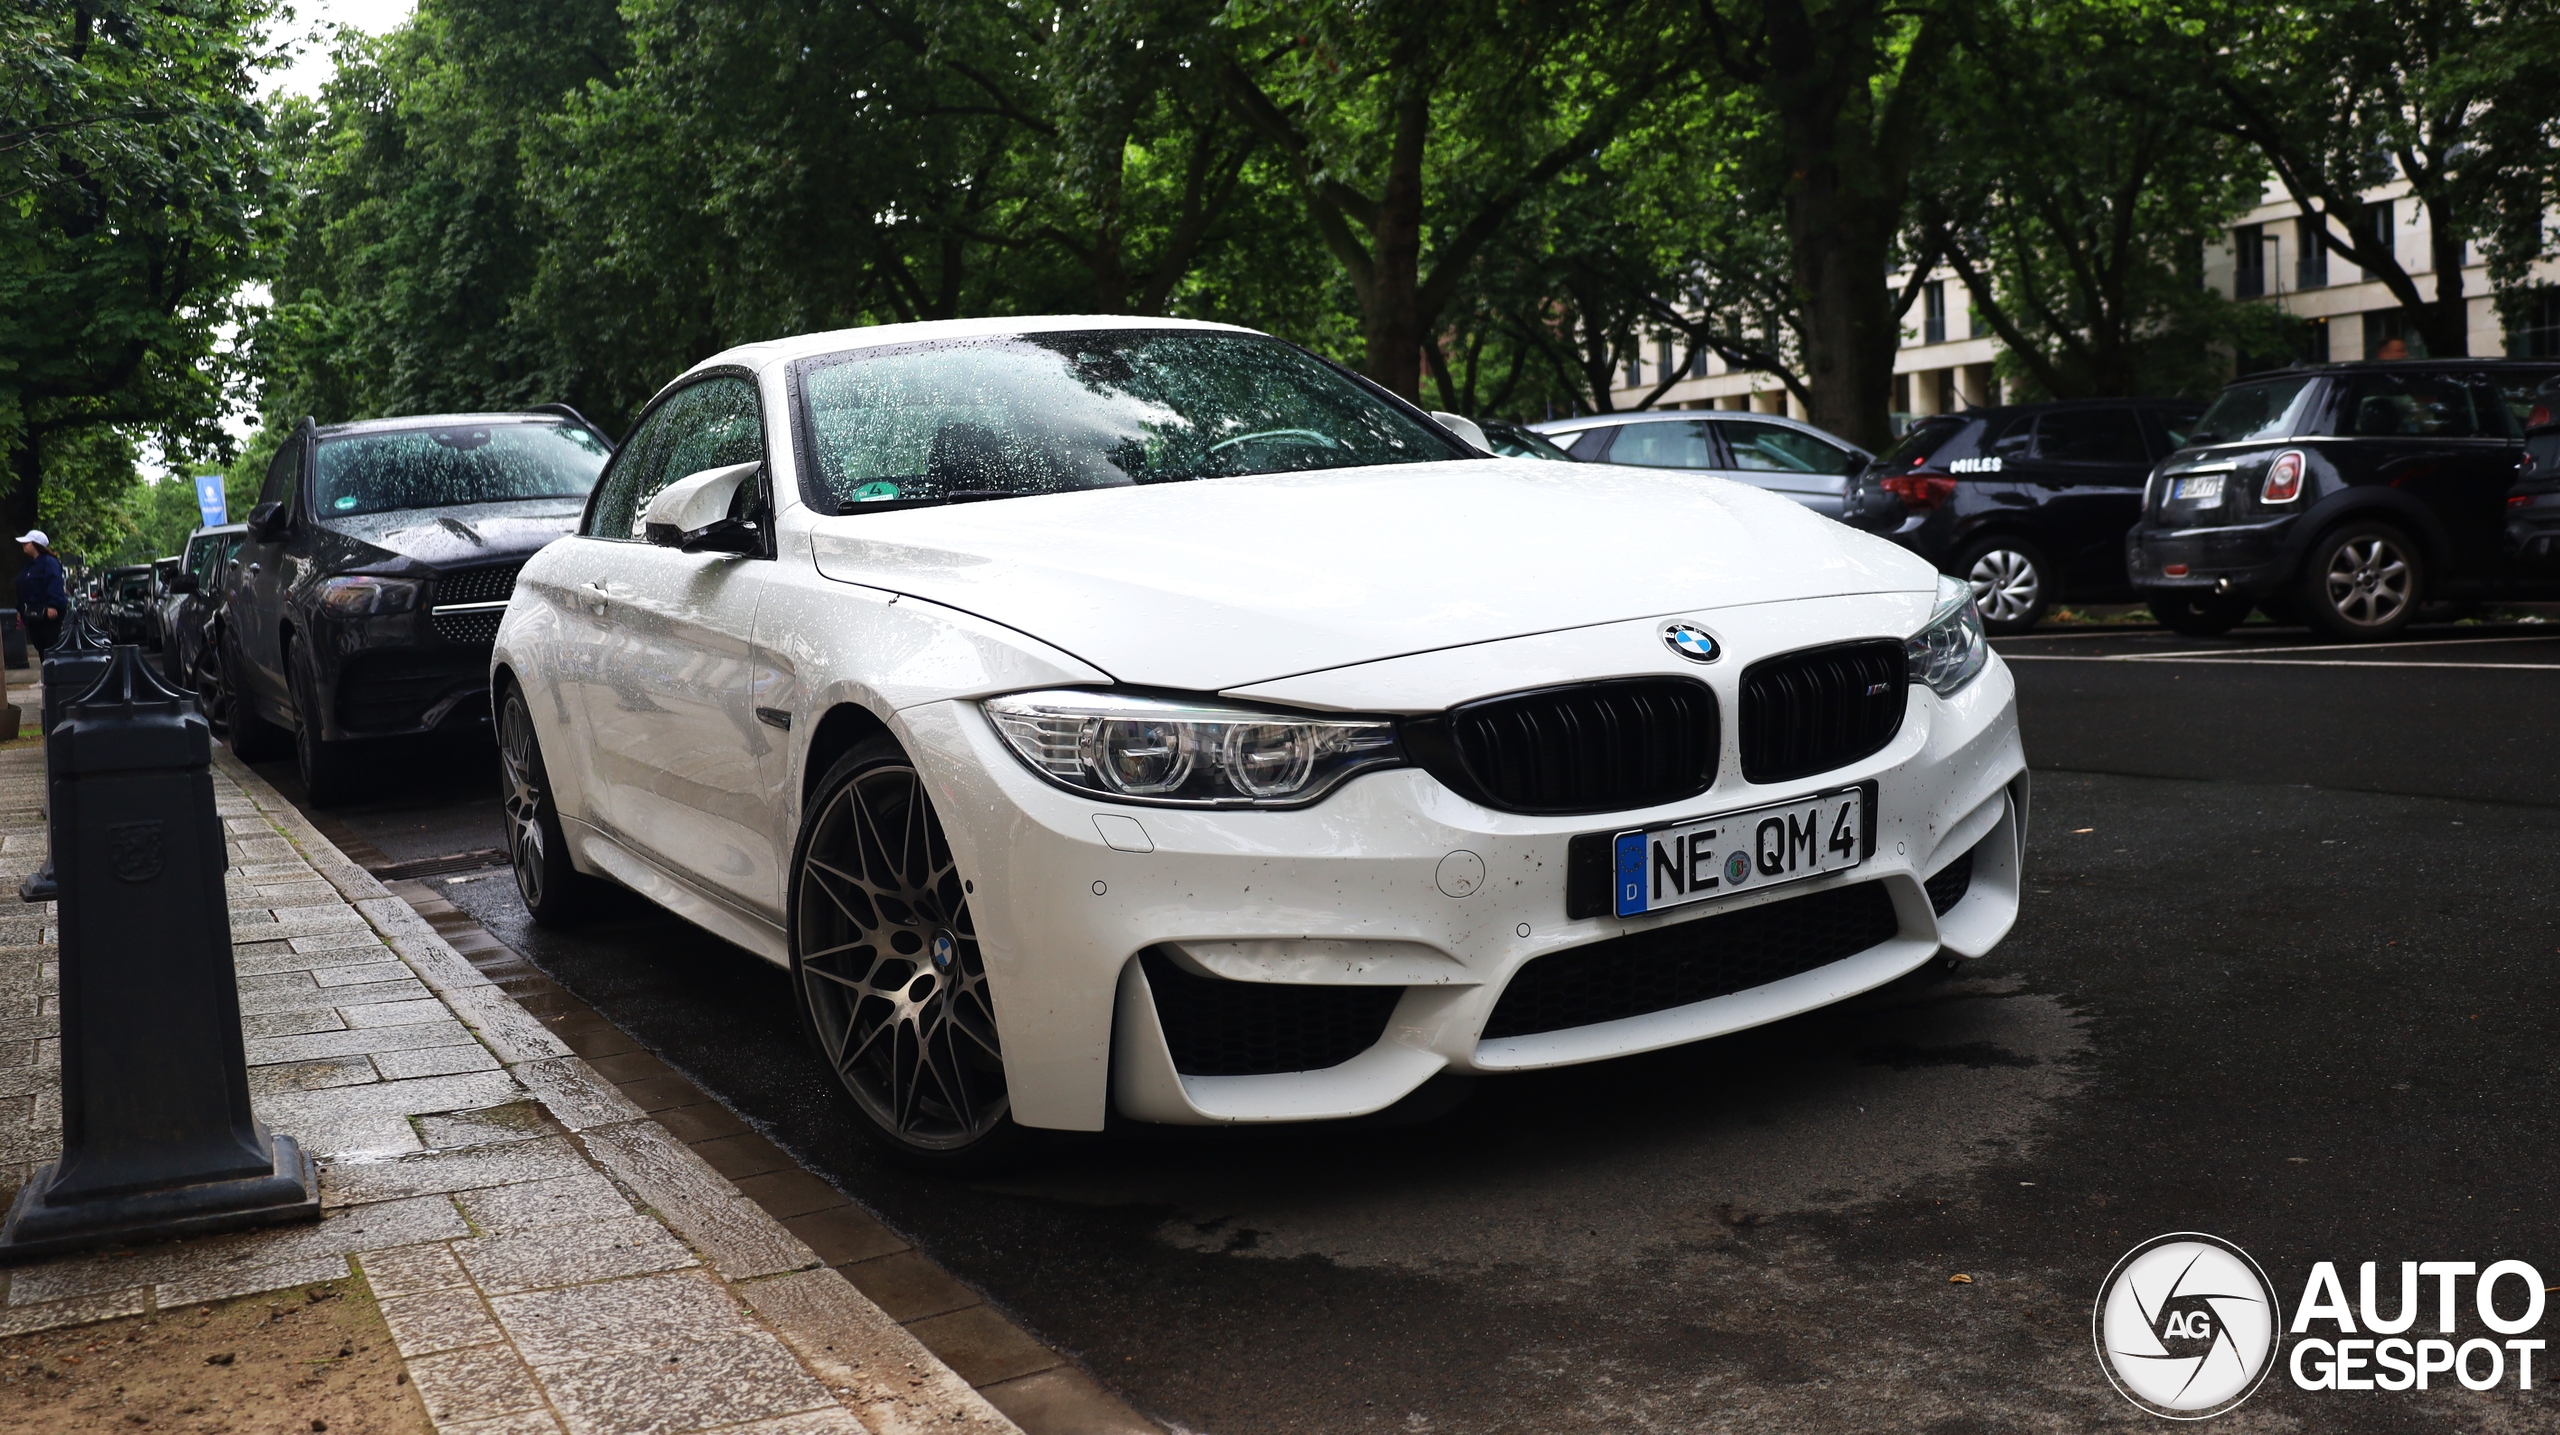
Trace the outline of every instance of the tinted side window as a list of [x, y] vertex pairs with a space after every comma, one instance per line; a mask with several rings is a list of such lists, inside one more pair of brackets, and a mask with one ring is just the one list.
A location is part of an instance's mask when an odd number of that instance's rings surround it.
[[2029, 413], [2012, 415], [1998, 422], [1997, 426], [1983, 436], [1982, 447], [1986, 452], [2004, 458], [2019, 458], [2025, 456], [2034, 431], [2034, 415]]
[[683, 388], [660, 403], [621, 447], [602, 480], [584, 531], [590, 536], [628, 540], [638, 538], [649, 500], [671, 483], [706, 469], [761, 459], [765, 454], [755, 387], [742, 377], [716, 376]]
[[1588, 462], [1597, 460], [1607, 447], [1609, 437], [1617, 431], [1614, 425], [1581, 430], [1557, 438], [1558, 445], [1575, 459]]
[[2499, 373], [2477, 377], [2472, 381], [2476, 390], [2475, 401], [2482, 419], [2481, 428], [2484, 435], [2511, 438], [2522, 437], [2539, 393], [2549, 381], [2548, 375]]
[[1828, 474], [1847, 473], [1852, 461], [1850, 452], [1801, 431], [1774, 424], [1728, 419], [1718, 425], [1733, 456], [1733, 468], [1744, 470]]
[[294, 490], [299, 478], [302, 449], [301, 439], [297, 436], [288, 439], [272, 461], [259, 496], [259, 503], [272, 502], [282, 504], [290, 511]]
[[1692, 420], [1628, 424], [1621, 429], [1607, 457], [1610, 463], [1681, 469], [1710, 469], [1718, 466], [1712, 441], [1705, 422]]
[[2340, 433], [2352, 436], [2454, 438], [2475, 436], [2478, 432], [2470, 388], [2451, 375], [2436, 373], [2378, 372], [2353, 375], [2339, 411]]
[[2052, 412], [2041, 415], [2036, 427], [2036, 450], [2038, 458], [2059, 461], [2101, 463], [2147, 463], [2150, 458], [2135, 416], [2131, 409], [2089, 409]]

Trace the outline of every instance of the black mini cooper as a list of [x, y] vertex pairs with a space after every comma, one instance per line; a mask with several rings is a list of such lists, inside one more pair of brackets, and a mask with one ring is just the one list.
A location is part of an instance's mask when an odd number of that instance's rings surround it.
[[2408, 626], [2424, 603], [2539, 598], [2560, 594], [2560, 573], [2520, 563], [2507, 534], [2508, 496], [2525, 457], [2525, 423], [2540, 384], [2560, 373], [2560, 363], [2461, 359], [2349, 363], [2255, 375], [2228, 386], [2147, 486], [2142, 517], [2127, 537], [2127, 569], [2164, 624], [2192, 635], [2228, 631], [2254, 606], [2338, 640], [2386, 639]]

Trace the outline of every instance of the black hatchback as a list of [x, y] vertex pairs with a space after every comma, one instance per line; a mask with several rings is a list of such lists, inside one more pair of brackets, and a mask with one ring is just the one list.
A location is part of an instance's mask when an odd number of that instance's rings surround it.
[[2165, 623], [2193, 634], [2226, 631], [2255, 606], [2339, 640], [2374, 640], [2396, 635], [2429, 603], [2538, 598], [2560, 593], [2560, 574], [2521, 563], [2510, 545], [2507, 502], [2526, 455], [2525, 428], [2538, 386], [2560, 373], [2560, 362], [2460, 359], [2326, 365], [2253, 376], [2228, 386], [2148, 488], [2143, 519], [2127, 538], [2127, 565]]
[[2154, 464], [2177, 448], [2204, 405], [2173, 400], [2119, 399], [2004, 406], [1925, 418], [1853, 481], [1843, 517], [1857, 527], [1886, 534], [1972, 586], [1987, 630], [2012, 634], [2033, 627], [2056, 600], [2109, 601], [2135, 597], [2123, 563], [2123, 537], [2140, 513], [2145, 480]]

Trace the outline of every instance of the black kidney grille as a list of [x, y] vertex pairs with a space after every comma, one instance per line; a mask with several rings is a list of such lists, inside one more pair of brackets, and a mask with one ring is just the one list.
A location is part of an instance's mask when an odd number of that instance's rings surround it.
[[1968, 895], [1973, 874], [1974, 850], [1969, 850], [1924, 883], [1933, 911], [1942, 917]]
[[510, 598], [524, 563], [520, 561], [503, 565], [439, 574], [435, 582], [433, 604], [438, 605], [504, 601]]
[[1394, 986], [1327, 986], [1234, 981], [1195, 975], [1152, 946], [1140, 956], [1176, 1068], [1185, 1075], [1212, 1076], [1260, 1075], [1320, 1070], [1342, 1064], [1378, 1043], [1404, 988]]
[[1660, 1011], [1755, 988], [1856, 955], [1897, 936], [1900, 924], [1883, 883], [1872, 881], [1605, 940], [1535, 959], [1521, 967], [1505, 989], [1482, 1035], [1487, 1040], [1569, 1029]]
[[1901, 642], [1876, 640], [1812, 649], [1765, 660], [1745, 669], [1742, 686], [1740, 747], [1743, 775], [1758, 784], [1782, 782], [1835, 770], [1884, 748], [1898, 732], [1906, 711], [1907, 663]]
[[1692, 679], [1642, 678], [1604, 681], [1493, 698], [1455, 708], [1408, 746], [1422, 764], [1454, 789], [1491, 807], [1519, 813], [1560, 814], [1631, 810], [1676, 801], [1704, 792], [1713, 783], [1719, 756], [1719, 712], [1713, 692]]

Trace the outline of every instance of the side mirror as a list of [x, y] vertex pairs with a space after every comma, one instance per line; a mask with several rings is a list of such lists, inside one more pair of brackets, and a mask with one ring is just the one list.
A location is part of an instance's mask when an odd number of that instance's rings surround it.
[[734, 518], [729, 515], [742, 486], [752, 480], [762, 467], [760, 460], [696, 472], [668, 486], [652, 498], [644, 514], [643, 533], [648, 542], [689, 552], [708, 551], [746, 554], [761, 551], [761, 534], [752, 518]]
[[1848, 465], [1843, 471], [1844, 478], [1853, 480], [1861, 476], [1872, 466], [1873, 460], [1870, 456], [1852, 453], [1849, 458]]
[[1493, 447], [1482, 429], [1471, 419], [1453, 413], [1441, 411], [1431, 411], [1432, 418], [1483, 453], [1489, 455], [1493, 453]]
[[191, 594], [199, 591], [199, 580], [196, 574], [189, 572], [181, 572], [171, 576], [167, 581], [167, 589], [171, 594], [182, 595]]
[[269, 501], [257, 504], [250, 512], [245, 521], [245, 527], [250, 537], [262, 542], [274, 540], [285, 528], [285, 508], [280, 502]]

